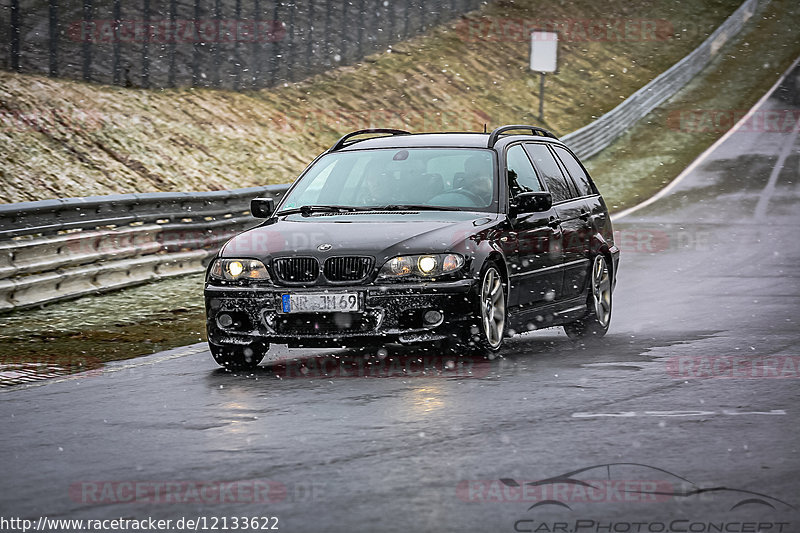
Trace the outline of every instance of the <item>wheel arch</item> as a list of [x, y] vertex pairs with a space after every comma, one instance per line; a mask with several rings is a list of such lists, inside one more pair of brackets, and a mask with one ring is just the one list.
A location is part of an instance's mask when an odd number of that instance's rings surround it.
[[486, 264], [493, 263], [497, 265], [499, 271], [503, 278], [506, 288], [506, 292], [508, 296], [509, 273], [506, 259], [503, 253], [498, 249], [492, 246], [487, 245], [481, 247], [476, 254], [473, 255], [473, 259], [472, 274], [476, 279], [480, 278]]
[[499, 251], [494, 251], [487, 256], [483, 264], [490, 263], [494, 263], [497, 265], [505, 283], [508, 284], [508, 279], [509, 277], [508, 273], [507, 264], [504, 257]]
[[601, 254], [603, 255], [609, 268], [609, 272], [612, 282], [612, 289], [615, 284], [616, 276], [616, 272], [610, 245], [603, 236], [603, 235], [598, 232], [592, 236], [588, 258], [591, 262], [596, 255]]

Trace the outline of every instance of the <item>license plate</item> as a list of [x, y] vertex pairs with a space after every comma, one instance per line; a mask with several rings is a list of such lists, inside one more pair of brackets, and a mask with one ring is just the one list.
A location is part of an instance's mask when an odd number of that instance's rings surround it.
[[281, 294], [280, 311], [283, 313], [314, 313], [337, 312], [357, 312], [361, 310], [360, 305], [360, 299], [358, 293], [305, 293], [303, 294]]

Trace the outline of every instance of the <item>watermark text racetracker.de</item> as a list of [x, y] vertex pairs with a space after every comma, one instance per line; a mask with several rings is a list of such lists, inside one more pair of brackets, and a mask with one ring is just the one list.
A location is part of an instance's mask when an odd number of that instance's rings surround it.
[[262, 479], [229, 481], [204, 480], [182, 480], [160, 481], [132, 480], [91, 480], [75, 482], [68, 487], [70, 500], [87, 505], [100, 505], [136, 503], [161, 504], [191, 504], [220, 505], [240, 503], [255, 504], [266, 504], [282, 502], [288, 500], [298, 500], [311, 499], [315, 487], [297, 486], [290, 487], [278, 481]]
[[518, 481], [512, 484], [498, 480], [465, 480], [458, 483], [457, 494], [461, 501], [489, 503], [532, 503], [556, 501], [574, 503], [599, 503], [603, 502], [653, 503], [672, 500], [673, 483], [666, 480], [644, 480], [598, 479], [596, 480], [584, 480], [580, 483], [557, 482], [553, 483], [541, 483], [535, 480]]
[[123, 517], [107, 519], [66, 519], [43, 516], [33, 519], [28, 518], [0, 516], [0, 531], [9, 532], [18, 531], [25, 533], [32, 531], [46, 532], [69, 531], [196, 531], [218, 530], [247, 531], [260, 531], [279, 530], [280, 519], [276, 516], [207, 516], [200, 515], [191, 517], [182, 517], [175, 519], [160, 519], [152, 517], [140, 518]]
[[0, 133], [14, 133], [47, 132], [59, 129], [78, 131], [94, 131], [102, 129], [108, 122], [107, 117], [96, 110], [77, 108], [40, 108], [38, 109], [22, 110], [18, 109], [0, 110]]
[[[248, 253], [254, 249], [261, 250], [270, 255], [310, 246], [324, 241], [326, 235], [320, 232], [299, 233], [288, 235], [266, 228], [262, 231], [240, 233], [237, 228], [216, 230], [175, 228], [165, 225], [161, 227], [143, 226], [135, 231], [117, 231], [86, 233], [77, 233], [60, 246], [62, 256], [80, 256], [100, 253], [115, 254], [125, 253], [131, 255], [144, 252], [155, 252], [160, 250], [175, 251], [200, 248], [209, 249], [220, 245], [233, 236], [238, 237], [229, 243], [227, 250], [231, 253]], [[711, 232], [705, 230], [687, 229], [677, 229], [673, 230], [640, 226], [615, 229], [613, 238], [616, 245], [626, 253], [642, 253], [649, 254], [683, 250], [693, 250], [706, 251], [712, 248]], [[563, 234], [562, 238], [556, 239], [532, 233], [524, 233], [509, 241], [516, 251], [527, 254], [550, 252], [556, 247], [560, 250], [575, 251], [591, 248], [594, 231], [579, 230]], [[465, 242], [469, 232], [459, 231], [452, 234], [450, 243], [456, 247]]]
[[335, 131], [353, 130], [371, 128], [402, 128], [414, 131], [439, 131], [443, 130], [476, 131], [484, 124], [493, 122], [492, 117], [481, 111], [472, 110], [452, 111], [436, 111], [428, 112], [411, 109], [381, 109], [352, 110], [330, 109], [311, 110], [304, 113], [276, 113], [269, 117], [272, 129], [285, 134], [331, 129]]
[[789, 133], [797, 130], [800, 125], [800, 109], [762, 109], [751, 112], [747, 110], [715, 109], [684, 109], [671, 112], [667, 118], [667, 125], [672, 130], [681, 132], [702, 133], [723, 133], [728, 131], [741, 120], [747, 117], [737, 129], [735, 133]]
[[665, 19], [583, 18], [567, 18], [561, 19], [539, 18], [526, 19], [521, 18], [478, 17], [461, 19], [457, 27], [457, 32], [461, 39], [470, 42], [527, 42], [533, 30], [544, 30], [550, 33], [558, 33], [558, 40], [569, 42], [657, 42], [672, 39], [675, 30], [672, 23]]
[[234, 19], [182, 19], [172, 20], [166, 19], [132, 20], [95, 19], [75, 21], [69, 25], [67, 33], [71, 40], [77, 42], [87, 42], [99, 44], [122, 43], [151, 43], [155, 44], [184, 43], [268, 43], [282, 41], [287, 34], [286, 25], [282, 22], [274, 20], [263, 20], [259, 21]]
[[800, 378], [800, 356], [748, 356], [744, 355], [730, 356], [675, 356], [668, 358], [666, 362], [668, 375], [677, 379], [781, 379]]
[[491, 370], [491, 362], [482, 356], [463, 355], [458, 357], [433, 353], [423, 355], [415, 354], [390, 354], [384, 349], [380, 349], [376, 357], [366, 358], [360, 355], [341, 355], [334, 357], [324, 357], [300, 359], [281, 359], [270, 365], [273, 374], [282, 379], [384, 378], [485, 378]]

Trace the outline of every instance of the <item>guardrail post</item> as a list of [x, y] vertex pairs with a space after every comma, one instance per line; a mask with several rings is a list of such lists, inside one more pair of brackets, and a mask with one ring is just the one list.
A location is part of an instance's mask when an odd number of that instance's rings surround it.
[[20, 11], [19, 0], [11, 0], [10, 11], [10, 66], [11, 70], [18, 72], [20, 71]]
[[58, 0], [49, 0], [49, 29], [48, 39], [49, 63], [48, 76], [53, 77], [58, 76], [59, 69], [58, 62], [58, 55], [59, 33]]
[[83, 26], [80, 33], [81, 40], [83, 64], [82, 67], [82, 77], [84, 81], [91, 81], [92, 46], [95, 33], [95, 22], [93, 19], [94, 13], [92, 0], [83, 0]]

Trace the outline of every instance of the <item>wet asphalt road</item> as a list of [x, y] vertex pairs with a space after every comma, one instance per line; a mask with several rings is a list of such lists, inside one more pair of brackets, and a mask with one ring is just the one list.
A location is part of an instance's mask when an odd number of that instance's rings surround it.
[[[573, 345], [559, 329], [518, 336], [509, 341], [500, 358], [440, 371], [445, 362], [431, 351], [428, 370], [408, 376], [357, 378], [319, 377], [320, 361], [308, 361], [306, 376], [296, 367], [263, 368], [250, 376], [219, 371], [202, 344], [111, 365], [101, 371], [2, 392], [0, 399], [0, 516], [9, 517], [170, 519], [212, 517], [278, 517], [280, 531], [661, 531], [714, 531], [709, 524], [735, 524], [726, 531], [800, 531], [800, 382], [798, 373], [800, 302], [800, 143], [797, 132], [740, 131], [732, 135], [663, 199], [616, 222], [623, 254], [609, 336], [593, 345]], [[506, 485], [548, 478], [586, 467], [612, 463], [641, 464], [592, 470], [575, 476], [608, 489], [585, 492], [582, 485], [560, 485], [562, 492], [521, 492]], [[781, 377], [726, 378], [725, 361], [743, 364], [767, 361]], [[647, 482], [677, 490], [714, 487], [752, 491], [762, 495], [722, 490], [682, 496], [636, 494]], [[128, 502], [134, 489], [149, 489], [161, 497]], [[761, 109], [790, 109], [789, 103], [770, 98]], [[341, 352], [344, 361], [356, 361], [361, 354]], [[328, 357], [328, 370], [337, 374], [336, 360]], [[697, 379], [710, 371], [724, 377]], [[394, 351], [388, 361], [410, 355]], [[205, 483], [206, 493], [192, 492]]]

